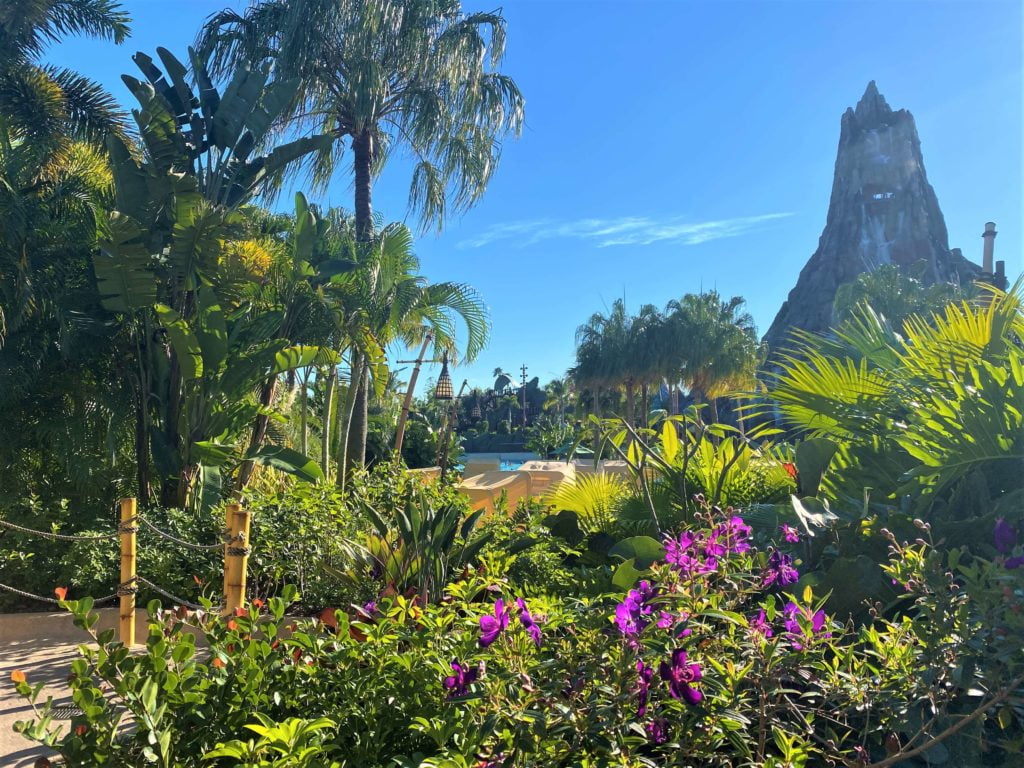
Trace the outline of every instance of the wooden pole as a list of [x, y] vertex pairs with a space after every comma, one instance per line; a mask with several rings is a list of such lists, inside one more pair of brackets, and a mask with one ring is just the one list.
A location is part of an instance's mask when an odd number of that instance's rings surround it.
[[135, 498], [122, 498], [120, 502], [120, 524], [119, 528], [121, 553], [120, 584], [118, 590], [120, 596], [119, 615], [119, 639], [127, 647], [132, 647], [135, 643], [135, 614], [137, 585], [136, 580], [136, 537], [137, 533], [136, 516], [137, 504]]
[[247, 565], [249, 551], [250, 515], [239, 503], [226, 504], [226, 529], [229, 540], [225, 543], [224, 566], [224, 581], [225, 613], [230, 614], [244, 605], [245, 600]]

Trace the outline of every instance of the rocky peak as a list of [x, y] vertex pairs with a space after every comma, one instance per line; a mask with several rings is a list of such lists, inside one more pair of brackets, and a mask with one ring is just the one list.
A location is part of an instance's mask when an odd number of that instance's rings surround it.
[[[864, 94], [852, 112], [853, 117], [861, 128], [877, 127], [889, 124], [892, 120], [894, 113], [878, 90], [874, 80], [868, 83]], [[846, 113], [852, 113], [849, 108]]]
[[[793, 327], [819, 332], [827, 330], [833, 323], [832, 308], [837, 287], [885, 264], [894, 264], [928, 283], [969, 281], [979, 268], [949, 249], [947, 232], [938, 201], [926, 175], [914, 118], [908, 110], [892, 110], [872, 80], [855, 108], [848, 108], [842, 116], [832, 192], [826, 222], [817, 249], [802, 270], [796, 283], [764, 338], [774, 350], [780, 348]], [[919, 275], [922, 261], [924, 265], [924, 275]]]

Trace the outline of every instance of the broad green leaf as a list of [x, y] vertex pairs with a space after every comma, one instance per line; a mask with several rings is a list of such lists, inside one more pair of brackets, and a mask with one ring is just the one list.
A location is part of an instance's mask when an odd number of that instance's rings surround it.
[[308, 482], [318, 483], [324, 479], [324, 475], [317, 463], [308, 457], [292, 449], [282, 446], [267, 445], [250, 452], [246, 458], [262, 465], [269, 466], [297, 477]]
[[216, 371], [227, 356], [228, 350], [228, 333], [226, 321], [220, 306], [216, 301], [216, 297], [208, 287], [201, 287], [196, 293], [196, 299], [198, 311], [195, 333], [202, 352], [204, 369], [208, 371]]
[[670, 420], [666, 420], [662, 428], [661, 444], [663, 457], [666, 462], [670, 464], [674, 463], [675, 459], [679, 452], [680, 448], [680, 443], [675, 422]]
[[635, 562], [638, 567], [646, 569], [655, 562], [664, 558], [665, 554], [664, 546], [654, 538], [647, 536], [637, 536], [622, 540], [609, 550], [609, 555], [618, 557]]
[[634, 559], [628, 559], [617, 566], [612, 578], [612, 584], [623, 591], [627, 591], [632, 588], [639, 578], [647, 572], [646, 569], [637, 569]]
[[198, 341], [188, 325], [175, 310], [163, 304], [155, 304], [154, 309], [161, 324], [167, 331], [169, 340], [178, 361], [181, 374], [183, 380], [188, 380], [200, 377], [203, 371], [202, 351]]
[[99, 252], [94, 255], [94, 265], [101, 302], [106, 309], [113, 312], [126, 312], [151, 307], [158, 296], [155, 276], [151, 270], [151, 258], [145, 246], [146, 233], [139, 223], [130, 216], [114, 211], [109, 216], [107, 236], [99, 241]]

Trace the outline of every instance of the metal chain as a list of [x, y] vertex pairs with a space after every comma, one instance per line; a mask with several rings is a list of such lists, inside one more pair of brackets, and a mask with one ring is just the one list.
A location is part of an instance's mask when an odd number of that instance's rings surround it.
[[[189, 602], [178, 597], [164, 590], [152, 582], [138, 575], [136, 579], [141, 583], [147, 586], [159, 594], [187, 608], [194, 610], [207, 610], [204, 606]], [[209, 610], [218, 610], [216, 605]]]
[[196, 550], [205, 551], [219, 549], [223, 548], [226, 543], [236, 540], [237, 536], [228, 538], [227, 531], [223, 533], [225, 540], [216, 544], [206, 545], [196, 544], [182, 539], [162, 530], [142, 516], [138, 518], [149, 528], [161, 536], [182, 546]]
[[119, 533], [91, 535], [70, 535], [41, 531], [25, 527], [0, 519], [0, 526], [25, 533], [57, 541], [85, 541], [112, 540], [118, 538]]

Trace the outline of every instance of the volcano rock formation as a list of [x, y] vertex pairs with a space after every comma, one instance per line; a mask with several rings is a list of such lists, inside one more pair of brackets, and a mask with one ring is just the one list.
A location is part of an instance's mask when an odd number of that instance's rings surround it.
[[843, 115], [830, 204], [826, 224], [817, 249], [807, 263], [764, 338], [773, 350], [781, 348], [791, 328], [822, 332], [833, 324], [833, 302], [838, 286], [855, 280], [860, 274], [890, 263], [928, 284], [939, 282], [968, 282], [978, 273], [978, 267], [949, 249], [947, 232], [937, 198], [926, 176], [915, 122], [908, 110], [893, 111], [871, 81], [855, 109], [848, 108]]

